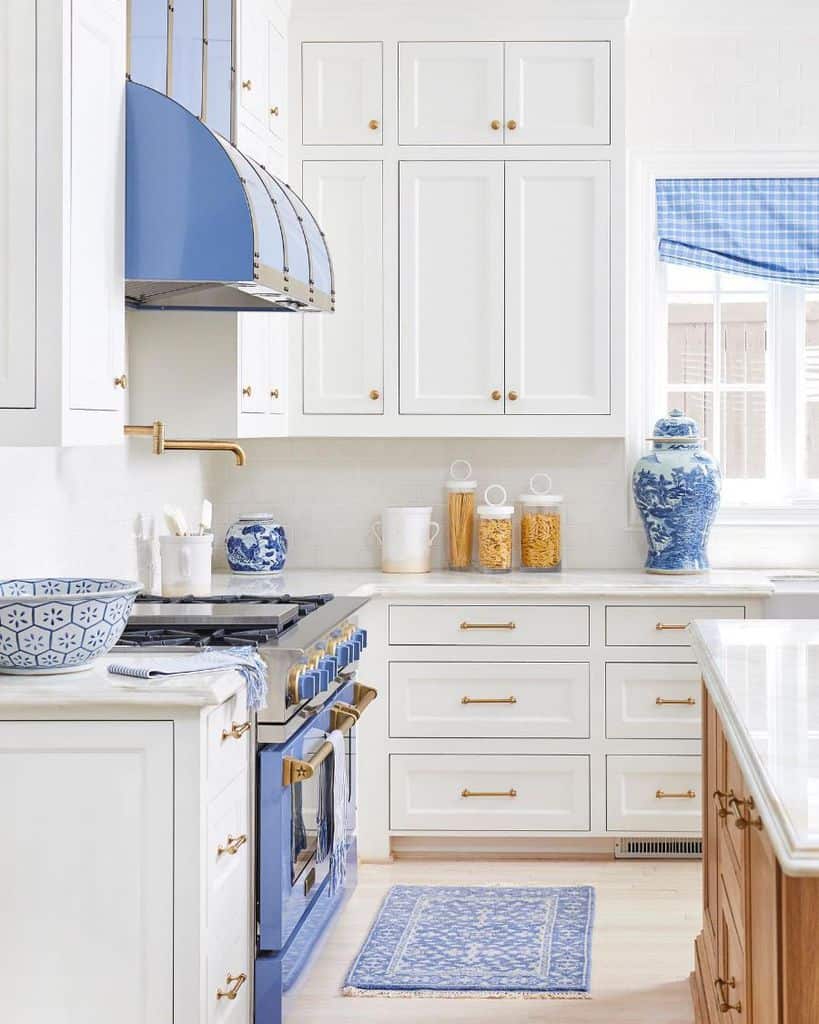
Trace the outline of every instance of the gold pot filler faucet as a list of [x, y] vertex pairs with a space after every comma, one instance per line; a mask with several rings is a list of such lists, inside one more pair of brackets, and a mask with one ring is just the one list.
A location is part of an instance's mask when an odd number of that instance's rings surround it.
[[238, 444], [233, 442], [218, 440], [169, 439], [165, 435], [165, 424], [161, 421], [156, 421], [150, 425], [124, 425], [124, 432], [125, 436], [147, 436], [152, 438], [154, 454], [161, 455], [170, 450], [199, 451], [219, 451], [229, 452], [234, 455], [237, 466], [244, 466], [246, 462], [245, 450]]

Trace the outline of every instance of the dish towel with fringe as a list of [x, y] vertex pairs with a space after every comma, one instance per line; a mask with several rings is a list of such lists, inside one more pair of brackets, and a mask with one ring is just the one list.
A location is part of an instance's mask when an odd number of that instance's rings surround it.
[[333, 896], [344, 884], [346, 876], [346, 798], [347, 790], [346, 767], [346, 746], [343, 734], [338, 730], [333, 730], [327, 737], [333, 746], [333, 753], [321, 763], [318, 790], [317, 813], [317, 841], [316, 862], [321, 863], [330, 857], [329, 881], [329, 897]]
[[115, 662], [108, 665], [108, 671], [115, 675], [155, 681], [173, 677], [211, 672], [221, 669], [233, 669], [239, 672], [247, 686], [248, 707], [255, 712], [267, 705], [267, 667], [253, 646], [222, 648], [206, 648], [195, 654], [178, 654], [155, 656], [140, 664], [130, 664], [122, 662]]

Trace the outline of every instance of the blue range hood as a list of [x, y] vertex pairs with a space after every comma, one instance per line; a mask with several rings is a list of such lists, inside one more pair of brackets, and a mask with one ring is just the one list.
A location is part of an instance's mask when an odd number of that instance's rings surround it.
[[324, 235], [302, 200], [284, 183], [242, 153], [178, 103], [150, 87], [129, 81], [126, 87], [126, 305], [136, 309], [165, 309], [288, 312], [333, 312], [334, 306], [333, 270]]

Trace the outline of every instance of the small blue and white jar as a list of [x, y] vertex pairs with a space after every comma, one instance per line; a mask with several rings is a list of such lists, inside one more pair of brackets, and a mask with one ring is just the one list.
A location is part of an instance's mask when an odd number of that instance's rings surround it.
[[225, 545], [228, 564], [233, 573], [246, 575], [272, 575], [280, 573], [284, 569], [288, 548], [285, 528], [277, 522], [275, 517], [268, 513], [257, 513], [242, 516], [228, 528], [225, 538]]
[[708, 571], [707, 541], [720, 504], [721, 474], [717, 462], [703, 450], [697, 423], [676, 408], [654, 425], [652, 451], [637, 462], [632, 477], [633, 496], [643, 521], [648, 544], [648, 552], [645, 567], [649, 573], [689, 574]]

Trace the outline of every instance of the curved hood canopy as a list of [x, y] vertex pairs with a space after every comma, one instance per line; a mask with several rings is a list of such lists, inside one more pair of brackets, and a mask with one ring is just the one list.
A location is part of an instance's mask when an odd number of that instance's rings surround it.
[[333, 270], [325, 239], [316, 221], [301, 199], [284, 183], [209, 128], [177, 102], [147, 86], [128, 81], [126, 89], [126, 303], [130, 308], [286, 312], [326, 312], [334, 310]]

